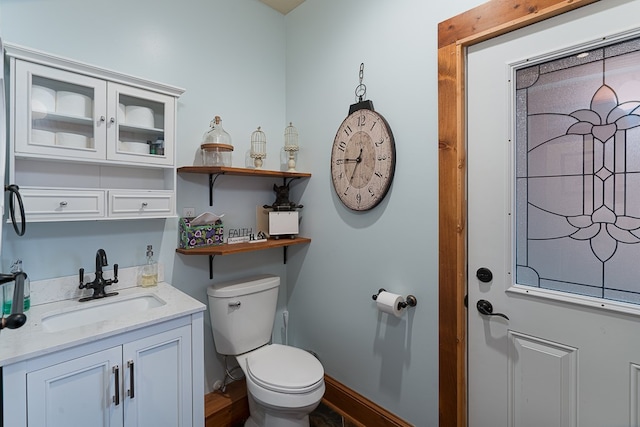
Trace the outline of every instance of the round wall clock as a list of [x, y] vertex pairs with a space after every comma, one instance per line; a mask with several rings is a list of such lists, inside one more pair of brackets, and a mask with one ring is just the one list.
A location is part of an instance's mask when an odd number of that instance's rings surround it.
[[347, 116], [340, 126], [334, 139], [331, 155], [331, 174], [334, 188], [338, 197], [345, 206], [356, 211], [365, 211], [373, 208], [381, 202], [389, 190], [394, 175], [396, 158], [394, 137], [387, 122], [382, 115], [374, 111], [372, 101], [361, 101], [352, 105]]

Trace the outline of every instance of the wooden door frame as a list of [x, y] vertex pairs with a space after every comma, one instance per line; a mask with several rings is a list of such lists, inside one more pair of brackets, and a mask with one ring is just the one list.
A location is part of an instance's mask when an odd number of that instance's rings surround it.
[[438, 104], [439, 126], [438, 134], [439, 168], [439, 426], [444, 427], [464, 427], [467, 423], [466, 329], [467, 315], [465, 307], [467, 258], [466, 225], [467, 211], [466, 196], [466, 101], [465, 82], [466, 48], [470, 46], [592, 3], [600, 0], [490, 0], [490, 1], [440, 23], [438, 27]]

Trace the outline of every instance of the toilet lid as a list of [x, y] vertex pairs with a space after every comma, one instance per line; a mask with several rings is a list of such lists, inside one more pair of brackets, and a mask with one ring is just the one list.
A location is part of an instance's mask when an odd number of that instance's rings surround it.
[[315, 389], [324, 376], [324, 371], [321, 363], [312, 354], [297, 348], [276, 344], [272, 344], [255, 351], [247, 357], [247, 372], [249, 377], [260, 386], [273, 391], [288, 393], [303, 393]]

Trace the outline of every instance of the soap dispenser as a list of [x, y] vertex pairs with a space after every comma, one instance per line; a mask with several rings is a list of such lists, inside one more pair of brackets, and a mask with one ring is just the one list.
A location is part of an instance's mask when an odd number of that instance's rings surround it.
[[149, 287], [157, 285], [158, 273], [157, 264], [153, 258], [153, 254], [152, 245], [147, 245], [146, 258], [146, 263], [143, 267], [143, 270], [141, 280], [141, 287]]

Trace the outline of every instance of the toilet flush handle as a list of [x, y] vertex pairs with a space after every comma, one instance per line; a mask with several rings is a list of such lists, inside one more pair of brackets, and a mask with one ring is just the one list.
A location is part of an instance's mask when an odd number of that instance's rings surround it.
[[239, 308], [241, 306], [241, 302], [240, 301], [237, 301], [233, 302], [229, 302], [228, 305], [230, 307]]

